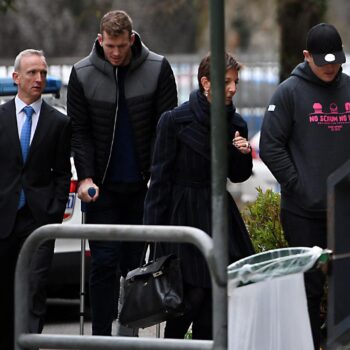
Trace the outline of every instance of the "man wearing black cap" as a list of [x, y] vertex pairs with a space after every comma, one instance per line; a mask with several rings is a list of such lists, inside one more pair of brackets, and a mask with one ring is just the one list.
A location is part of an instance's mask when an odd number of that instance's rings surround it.
[[[302, 246], [311, 247], [316, 245], [323, 248], [327, 247], [326, 194], [327, 177], [348, 160], [350, 153], [350, 77], [342, 72], [341, 64], [346, 61], [340, 35], [333, 25], [322, 23], [311, 28], [307, 35], [306, 48], [303, 52], [305, 60], [294, 69], [289, 78], [280, 84], [273, 96], [265, 114], [261, 132], [260, 155], [278, 181], [281, 185], [281, 221], [286, 238], [290, 246]], [[320, 339], [320, 303], [323, 292], [324, 276], [319, 271], [305, 274], [305, 280], [309, 313], [315, 349], [319, 349]]]

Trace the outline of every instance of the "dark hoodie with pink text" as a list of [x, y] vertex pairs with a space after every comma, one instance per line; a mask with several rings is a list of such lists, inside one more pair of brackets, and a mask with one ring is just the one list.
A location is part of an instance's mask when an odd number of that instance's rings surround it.
[[307, 63], [303, 62], [294, 69], [290, 77], [280, 84], [273, 96], [265, 113], [261, 132], [260, 147], [260, 156], [281, 185], [281, 208], [305, 217], [316, 218], [326, 216], [327, 202], [327, 178], [350, 158], [350, 77], [340, 70], [335, 79], [330, 83], [325, 83], [314, 74]]

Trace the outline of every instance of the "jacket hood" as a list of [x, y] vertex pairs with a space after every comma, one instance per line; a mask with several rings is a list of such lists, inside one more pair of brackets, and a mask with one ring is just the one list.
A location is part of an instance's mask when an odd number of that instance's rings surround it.
[[[131, 48], [132, 50], [132, 56], [129, 68], [130, 71], [132, 71], [142, 64], [145, 61], [149, 54], [149, 49], [145, 46], [141, 40], [140, 35], [134, 31], [135, 37], [135, 41]], [[96, 39], [89, 57], [94, 66], [101, 71], [105, 72], [109, 72], [115, 68], [110, 62], [106, 60], [104, 54], [103, 49], [99, 43], [97, 37]]]
[[303, 62], [301, 63], [295, 67], [291, 74], [291, 76], [295, 76], [310, 82], [317, 85], [326, 86], [337, 86], [340, 82], [342, 74], [342, 68], [340, 67], [339, 71], [335, 78], [332, 82], [328, 83], [323, 81], [316, 76], [311, 69], [308, 63], [307, 62]]

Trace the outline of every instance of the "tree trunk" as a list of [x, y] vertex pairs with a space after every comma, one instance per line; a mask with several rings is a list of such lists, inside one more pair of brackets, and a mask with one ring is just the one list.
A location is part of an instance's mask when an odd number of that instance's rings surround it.
[[306, 49], [306, 38], [308, 30], [314, 25], [323, 21], [326, 13], [327, 5], [327, 0], [277, 0], [278, 2], [277, 8], [278, 22], [280, 29], [280, 81], [285, 80], [290, 74], [297, 64], [303, 61], [303, 50]]

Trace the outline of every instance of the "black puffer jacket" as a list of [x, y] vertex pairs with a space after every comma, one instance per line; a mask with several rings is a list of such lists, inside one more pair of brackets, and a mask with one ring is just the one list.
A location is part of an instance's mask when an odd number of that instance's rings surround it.
[[[92, 177], [95, 183], [100, 184], [104, 181], [112, 149], [116, 119], [118, 88], [116, 79], [117, 67], [113, 67], [104, 57], [103, 50], [96, 39], [91, 54], [73, 66], [69, 82], [67, 100], [68, 114], [72, 119], [72, 148], [79, 180]], [[131, 62], [125, 80], [125, 95], [134, 133], [136, 150], [140, 168], [145, 181], [149, 176], [149, 171], [152, 145], [155, 129], [160, 115], [165, 111], [174, 108], [177, 104], [177, 96], [175, 80], [171, 67], [165, 58], [150, 51], [141, 41], [139, 35], [135, 32], [135, 42], [132, 48], [133, 52]]]

